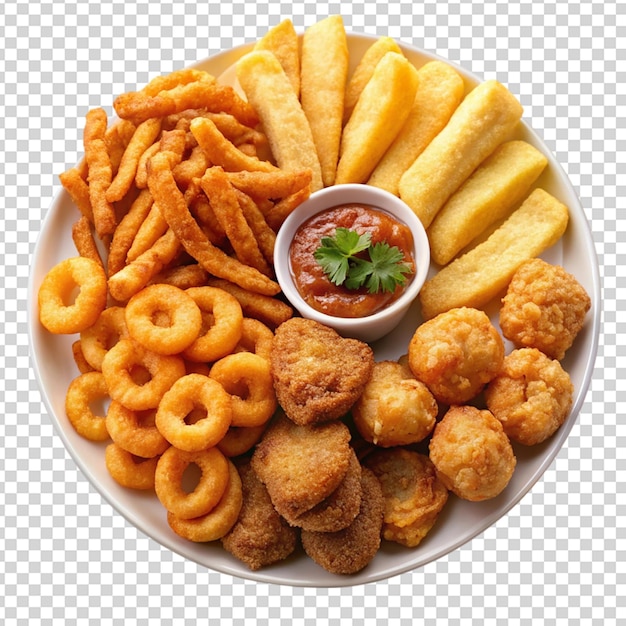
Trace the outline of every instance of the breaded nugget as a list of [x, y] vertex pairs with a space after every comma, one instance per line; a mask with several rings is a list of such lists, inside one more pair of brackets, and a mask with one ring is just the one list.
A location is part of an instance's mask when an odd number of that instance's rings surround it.
[[229, 533], [221, 539], [224, 548], [235, 557], [245, 563], [253, 571], [287, 558], [295, 550], [298, 539], [298, 531], [290, 526], [275, 510], [265, 487], [251, 468], [250, 463], [246, 461], [238, 464], [238, 470], [242, 481], [243, 495], [243, 504], [237, 521]]
[[372, 470], [381, 483], [385, 505], [384, 519], [382, 532], [385, 539], [410, 547], [416, 547], [423, 539], [434, 525], [448, 498], [448, 490], [437, 476], [434, 465], [427, 456], [405, 448], [399, 447], [376, 451], [364, 461], [365, 466]]
[[417, 379], [425, 383], [438, 401], [445, 404], [463, 404], [476, 396], [500, 369], [504, 356], [504, 345], [501, 336], [483, 311], [466, 307], [461, 307], [442, 313], [418, 327], [410, 342], [408, 354], [410, 368]]
[[583, 326], [585, 317], [591, 306], [590, 297], [575, 277], [565, 271], [563, 267], [550, 264], [539, 258], [524, 262], [514, 274], [502, 301], [503, 305], [500, 312], [500, 326], [505, 337], [510, 340], [518, 347], [533, 347], [539, 349], [551, 358], [562, 359]]
[[353, 450], [348, 470], [344, 478], [340, 484], [331, 495], [310, 510], [295, 518], [286, 520], [291, 524], [305, 530], [321, 532], [335, 532], [343, 529], [350, 525], [359, 512], [361, 500], [361, 466], [355, 452]]
[[374, 362], [373, 351], [368, 345], [355, 339], [343, 338], [332, 329], [312, 320], [300, 318], [292, 318], [279, 326], [276, 330], [271, 353], [271, 366], [278, 402], [290, 419], [298, 424], [314, 424], [336, 419], [346, 414], [361, 394], [371, 374]]
[[384, 501], [380, 484], [374, 473], [363, 467], [361, 479], [362, 495], [359, 513], [350, 526], [337, 532], [329, 533], [302, 531], [301, 536], [302, 545], [307, 555], [319, 565], [331, 573], [344, 575], [353, 574], [363, 569], [375, 556], [380, 546], [383, 517]]
[[485, 391], [486, 406], [502, 424], [505, 433], [513, 440], [525, 445], [535, 445], [548, 439], [564, 422], [572, 406], [573, 400], [573, 387], [569, 375], [562, 367], [558, 360], [550, 358], [535, 348], [522, 348], [513, 351], [505, 357], [502, 369], [496, 378], [490, 382]]
[[355, 425], [364, 439], [382, 447], [405, 445], [421, 441], [430, 434], [435, 425], [438, 407], [434, 397], [425, 384], [415, 379], [405, 359], [403, 362], [391, 361], [383, 361], [375, 363], [372, 375], [360, 397], [352, 408], [352, 414]]
[[435, 428], [429, 447], [430, 458], [435, 466], [439, 479], [460, 498], [472, 501], [480, 501], [493, 498], [501, 493], [509, 482], [516, 465], [516, 459], [510, 442], [499, 420], [488, 410], [481, 410], [472, 406], [455, 406], [450, 408]]
[[349, 445], [350, 433], [344, 422], [334, 421], [319, 425], [298, 426], [280, 412], [274, 419], [253, 453], [251, 461], [253, 469], [259, 478], [266, 486], [273, 504], [277, 511], [286, 518], [292, 519], [308, 511], [331, 495], [346, 476], [352, 455], [352, 450]]

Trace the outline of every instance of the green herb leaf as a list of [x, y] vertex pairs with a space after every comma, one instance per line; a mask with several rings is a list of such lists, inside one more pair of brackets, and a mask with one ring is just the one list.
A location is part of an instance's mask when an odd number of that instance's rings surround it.
[[[336, 229], [335, 236], [322, 238], [320, 247], [315, 251], [314, 256], [332, 283], [339, 286], [343, 285], [348, 289], [354, 290], [365, 286], [372, 295], [381, 291], [393, 292], [400, 285], [404, 285], [408, 274], [412, 272], [411, 264], [405, 263], [402, 251], [397, 247], [382, 241], [372, 246], [370, 232], [360, 235], [355, 231], [340, 227]], [[357, 254], [367, 251], [369, 259]]]

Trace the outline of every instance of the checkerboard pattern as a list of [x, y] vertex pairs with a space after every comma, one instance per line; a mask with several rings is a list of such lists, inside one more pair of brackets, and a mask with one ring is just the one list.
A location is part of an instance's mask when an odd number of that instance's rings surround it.
[[[617, 381], [626, 377], [623, 307], [626, 298], [625, 207], [626, 117], [626, 5], [618, 0], [477, 2], [435, 0], [371, 2], [217, 2], [125, 0], [9, 0], [0, 7], [0, 147], [1, 228], [0, 323], [4, 336], [0, 359], [0, 528], [0, 622], [7, 625], [197, 623], [211, 619], [226, 625], [257, 624], [414, 624], [616, 624], [626, 605], [625, 431], [626, 394]], [[48, 205], [59, 189], [58, 174], [81, 157], [83, 115], [90, 106], [110, 106], [115, 95], [145, 83], [153, 75], [181, 67], [232, 46], [253, 40], [287, 16], [299, 30], [334, 12], [343, 14], [348, 30], [390, 36], [437, 53], [486, 78], [498, 78], [522, 99], [526, 120], [541, 134], [577, 188], [592, 230], [601, 267], [603, 298], [602, 329], [594, 377], [580, 416], [560, 454], [537, 485], [509, 514], [468, 544], [421, 569], [368, 586], [327, 589], [280, 587], [243, 580], [203, 569], [151, 541], [118, 515], [87, 482], [66, 452], [47, 415], [30, 365], [26, 308], [30, 258]]]

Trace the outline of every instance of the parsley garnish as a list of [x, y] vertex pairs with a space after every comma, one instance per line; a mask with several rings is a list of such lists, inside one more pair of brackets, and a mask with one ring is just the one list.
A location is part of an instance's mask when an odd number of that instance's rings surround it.
[[371, 233], [367, 232], [361, 235], [355, 231], [342, 227], [337, 227], [334, 237], [323, 237], [319, 248], [314, 252], [314, 256], [332, 283], [353, 290], [366, 287], [369, 293], [377, 293], [381, 291], [394, 292], [397, 286], [406, 284], [406, 274], [412, 273], [411, 265], [403, 261], [404, 255], [400, 249], [385, 242], [371, 243]]

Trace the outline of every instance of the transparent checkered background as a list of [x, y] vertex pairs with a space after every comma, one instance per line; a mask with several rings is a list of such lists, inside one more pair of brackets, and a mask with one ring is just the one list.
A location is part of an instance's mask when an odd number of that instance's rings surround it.
[[[436, 623], [463, 624], [617, 624], [626, 591], [624, 480], [626, 476], [625, 393], [615, 382], [626, 375], [623, 304], [626, 293], [625, 217], [626, 107], [626, 5], [615, 0], [474, 2], [432, 0], [372, 2], [205, 2], [6, 0], [0, 9], [0, 145], [4, 153], [0, 161], [0, 236], [2, 256], [0, 327], [4, 330], [0, 384], [0, 622], [7, 624], [115, 624], [219, 620], [224, 624], [318, 624]], [[254, 583], [206, 570], [160, 547], [127, 523], [89, 485], [66, 452], [45, 411], [29, 362], [25, 309], [30, 258], [46, 208], [59, 189], [57, 175], [80, 158], [82, 120], [87, 108], [102, 105], [109, 109], [114, 95], [145, 83], [154, 74], [172, 70], [229, 47], [255, 39], [284, 17], [291, 17], [299, 30], [331, 13], [343, 13], [348, 30], [387, 35], [443, 55], [486, 78], [500, 78], [522, 99], [526, 120], [543, 136], [579, 191], [595, 238], [603, 282], [603, 324], [595, 375], [582, 412], [566, 444], [542, 480], [504, 519], [455, 552], [417, 571], [369, 586], [340, 589], [289, 588]]]

